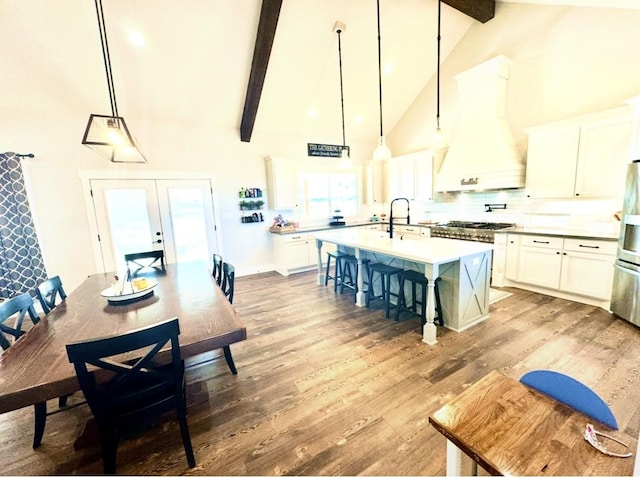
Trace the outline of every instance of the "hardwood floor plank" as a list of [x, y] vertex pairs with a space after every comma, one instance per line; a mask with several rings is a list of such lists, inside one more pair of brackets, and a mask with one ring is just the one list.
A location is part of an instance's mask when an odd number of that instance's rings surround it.
[[[640, 329], [598, 308], [513, 288], [504, 288], [513, 294], [490, 306], [490, 319], [460, 334], [438, 327], [438, 343], [431, 347], [422, 342], [418, 318], [405, 313], [400, 321], [384, 318], [384, 310], [355, 307], [352, 294], [334, 294], [332, 287], [317, 286], [314, 271], [283, 277], [274, 272], [236, 278], [234, 305], [247, 328], [248, 339], [230, 347], [239, 373], [232, 376], [221, 353], [212, 353], [188, 370], [189, 382], [200, 383], [207, 399], [187, 409], [197, 468], [188, 469], [176, 422], [171, 415], [157, 422], [153, 430], [122, 441], [118, 453], [118, 472], [128, 475], [441, 475], [445, 473], [445, 438], [428, 424], [428, 416], [494, 368], [518, 380], [529, 369], [554, 369], [566, 372], [593, 387], [612, 408], [622, 429], [638, 434], [640, 426]], [[32, 450], [33, 410], [23, 409], [0, 416], [0, 443], [4, 449], [3, 475], [93, 474], [101, 472], [100, 448], [88, 408], [84, 407], [49, 417], [41, 448]], [[584, 471], [577, 462], [575, 473]]]

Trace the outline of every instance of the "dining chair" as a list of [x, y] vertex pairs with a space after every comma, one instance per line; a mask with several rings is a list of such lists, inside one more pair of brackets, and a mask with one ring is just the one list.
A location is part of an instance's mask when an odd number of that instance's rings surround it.
[[[0, 303], [0, 345], [4, 351], [9, 348], [12, 344], [5, 335], [9, 335], [13, 337], [14, 342], [27, 333], [22, 328], [23, 323], [26, 316], [28, 314], [33, 324], [37, 324], [40, 319], [34, 307], [34, 301], [32, 297], [28, 292], [22, 294]], [[81, 402], [71, 405], [67, 405], [67, 400], [68, 396], [61, 396], [58, 401], [58, 409], [48, 412], [47, 409], [47, 402], [45, 401], [34, 404], [34, 429], [33, 448], [39, 447], [43, 439], [47, 416], [55, 414], [64, 410], [71, 409], [85, 403]], [[12, 318], [16, 318], [12, 321], [13, 326], [8, 325]]]
[[35, 293], [45, 314], [47, 314], [57, 305], [55, 300], [59, 297], [61, 302], [66, 299], [66, 294], [59, 276], [54, 276], [41, 283], [36, 289]]
[[235, 272], [235, 267], [229, 263], [225, 262], [223, 265], [223, 275], [222, 282], [221, 286], [224, 294], [228, 299], [230, 303], [233, 303], [234, 292]]
[[154, 250], [142, 252], [124, 254], [124, 257], [128, 271], [133, 272], [134, 275], [142, 269], [150, 267], [156, 268], [165, 272], [165, 259], [163, 250]]
[[[68, 359], [74, 366], [79, 383], [96, 420], [101, 440], [104, 473], [115, 473], [118, 442], [120, 433], [132, 427], [139, 428], [141, 423], [149, 423], [154, 417], [172, 410], [177, 413], [182, 439], [189, 467], [195, 467], [195, 459], [190, 438], [186, 412], [184, 364], [181, 357], [178, 337], [180, 333], [178, 319], [174, 318], [163, 322], [118, 335], [66, 344]], [[158, 352], [170, 341], [170, 363], [162, 366], [155, 364]], [[137, 357], [126, 363], [115, 361], [112, 357], [130, 352], [138, 352]]]
[[[4, 351], [9, 348], [12, 344], [5, 335], [12, 336], [14, 342], [26, 333], [22, 328], [26, 316], [28, 315], [33, 324], [38, 323], [40, 319], [35, 311], [33, 297], [27, 292], [4, 301], [0, 305], [0, 345]], [[11, 318], [16, 318], [12, 322]]]
[[[222, 266], [223, 271], [223, 275], [221, 287], [224, 294], [230, 303], [233, 303], [235, 283], [235, 267], [225, 261]], [[223, 347], [225, 359], [233, 375], [238, 374], [232, 357], [229, 344]]]
[[221, 287], [223, 272], [222, 268], [223, 266], [223, 259], [221, 255], [217, 254], [213, 254], [213, 266], [212, 275], [217, 284]]
[[520, 378], [520, 382], [600, 422], [610, 427], [611, 429], [618, 430], [617, 420], [609, 407], [600, 396], [599, 396], [591, 389], [579, 381], [570, 376], [555, 371], [547, 370], [535, 370], [527, 373]]

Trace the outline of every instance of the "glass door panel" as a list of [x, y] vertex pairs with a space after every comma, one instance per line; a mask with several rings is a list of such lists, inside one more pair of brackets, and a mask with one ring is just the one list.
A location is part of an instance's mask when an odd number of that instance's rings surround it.
[[157, 186], [161, 215], [166, 239], [165, 250], [169, 263], [201, 260], [209, 262], [213, 254], [218, 252], [216, 237], [211, 188], [211, 182], [207, 180], [157, 180]]
[[209, 262], [214, 252], [218, 252], [213, 211], [211, 182], [207, 180], [91, 180], [91, 187], [104, 271], [118, 270], [124, 267], [124, 253], [163, 249], [165, 253], [165, 262], [170, 263], [202, 260]]

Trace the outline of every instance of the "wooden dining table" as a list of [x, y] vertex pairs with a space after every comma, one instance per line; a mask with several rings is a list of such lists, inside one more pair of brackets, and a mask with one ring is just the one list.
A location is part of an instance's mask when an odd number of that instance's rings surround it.
[[612, 451], [623, 453], [636, 451], [637, 439], [623, 432], [616, 432], [563, 404], [519, 382], [496, 371], [492, 371], [429, 417], [430, 424], [447, 438], [447, 475], [461, 475], [462, 452], [492, 475], [633, 475], [635, 455], [627, 458], [614, 457], [601, 453], [589, 444], [583, 437], [587, 422], [591, 423], [599, 431], [612, 436], [628, 445], [626, 448], [605, 438], [599, 439]]
[[[200, 355], [246, 339], [246, 329], [235, 310], [213, 279], [205, 262], [166, 265], [166, 270], [144, 274], [148, 281], [157, 282], [152, 294], [131, 302], [110, 303], [101, 293], [109, 288], [114, 281], [114, 272], [91, 275], [61, 303], [0, 356], [0, 414], [80, 391], [73, 365], [68, 361], [66, 347], [68, 343], [119, 334], [177, 317], [180, 328], [180, 350], [184, 359]], [[132, 355], [122, 355], [123, 362], [136, 357]]]

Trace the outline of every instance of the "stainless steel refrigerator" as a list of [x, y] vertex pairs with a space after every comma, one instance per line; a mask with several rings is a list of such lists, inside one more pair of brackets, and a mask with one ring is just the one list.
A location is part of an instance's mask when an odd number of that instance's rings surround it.
[[636, 160], [628, 166], [625, 189], [624, 200], [621, 219], [621, 226], [616, 259], [614, 267], [614, 278], [611, 302], [611, 311], [618, 316], [640, 327], [640, 182], [640, 160]]

